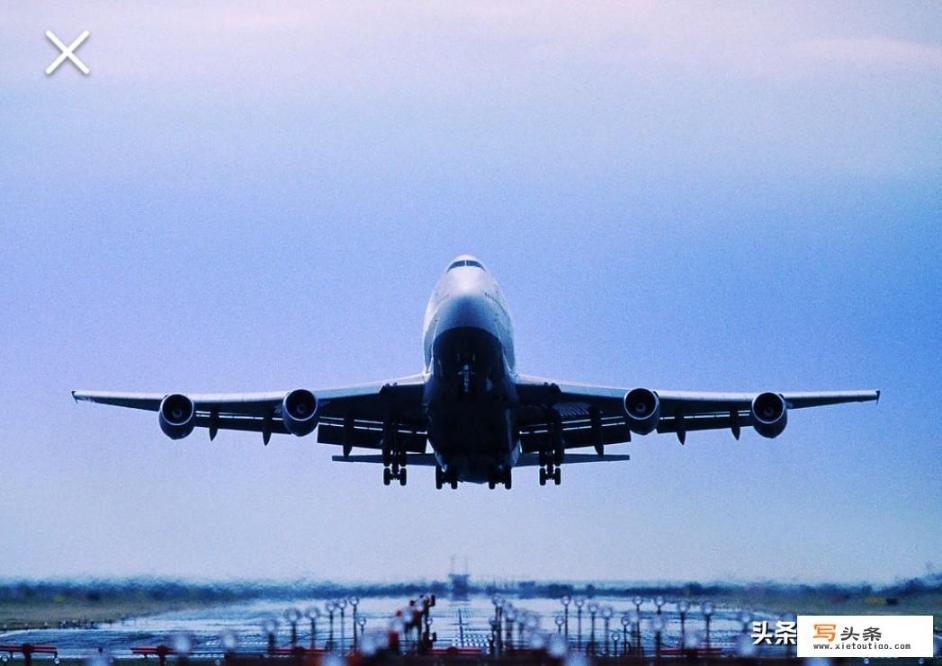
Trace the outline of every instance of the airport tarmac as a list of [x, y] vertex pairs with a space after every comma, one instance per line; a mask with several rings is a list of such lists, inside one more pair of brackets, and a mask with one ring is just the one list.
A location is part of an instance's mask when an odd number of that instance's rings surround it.
[[[133, 658], [132, 647], [171, 645], [175, 635], [186, 634], [192, 637], [192, 654], [222, 655], [221, 634], [232, 631], [238, 638], [238, 653], [265, 653], [269, 641], [262, 625], [272, 618], [278, 619], [276, 646], [291, 647], [291, 629], [284, 612], [291, 607], [302, 611], [316, 606], [322, 614], [317, 620], [315, 646], [322, 649], [331, 638], [339, 650], [347, 651], [353, 648], [353, 608], [345, 606], [342, 625], [340, 611], [335, 611], [332, 635], [324, 599], [299, 598], [241, 602], [193, 610], [167, 612], [79, 629], [41, 628], [0, 633], [0, 644], [31, 643], [56, 646], [60, 659], [88, 657], [103, 651], [118, 659]], [[431, 613], [431, 630], [437, 634], [436, 647], [457, 646], [487, 650], [492, 633], [490, 622], [495, 608], [488, 596], [474, 596], [464, 599], [439, 598]], [[590, 600], [583, 606], [580, 636], [578, 614], [574, 603], [569, 606], [569, 646], [587, 648], [592, 638], [592, 623], [588, 609], [592, 603], [613, 609], [606, 644], [601, 611], [595, 619], [596, 653], [623, 651], [625, 635], [634, 643], [631, 623], [623, 626], [623, 616], [635, 608], [631, 599], [599, 596]], [[529, 628], [521, 629], [529, 636], [538, 635], [545, 641], [551, 634], [565, 632], [565, 626], [557, 626], [556, 618], [564, 612], [559, 599], [537, 598], [519, 599], [507, 596], [518, 616], [532, 617]], [[743, 609], [716, 607], [710, 622], [710, 645], [734, 655], [742, 649]], [[388, 629], [396, 609], [408, 606], [408, 598], [368, 597], [360, 600], [356, 617], [366, 623], [357, 629], [358, 635]], [[661, 645], [664, 650], [681, 646], [681, 624], [676, 602], [668, 600], [661, 609], [662, 626]], [[641, 606], [641, 644], [646, 654], [654, 654], [656, 606], [653, 599], [645, 599]], [[684, 631], [688, 643], [704, 644], [706, 624], [699, 605], [694, 603], [685, 616]], [[297, 624], [297, 645], [311, 646], [311, 622], [303, 616]], [[749, 617], [756, 620], [778, 620], [776, 616], [750, 612]], [[771, 646], [763, 649], [763, 654], [780, 655], [784, 649]], [[520, 641], [521, 625], [515, 622], [512, 632], [514, 642]], [[506, 621], [501, 629], [503, 640], [506, 635]], [[613, 631], [618, 633], [618, 643], [613, 638]]]

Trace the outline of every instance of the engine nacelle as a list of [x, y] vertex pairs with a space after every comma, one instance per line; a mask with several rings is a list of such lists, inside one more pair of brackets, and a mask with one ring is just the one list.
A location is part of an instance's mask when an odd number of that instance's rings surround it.
[[649, 389], [643, 388], [636, 388], [626, 393], [624, 400], [624, 406], [627, 424], [631, 432], [642, 435], [652, 432], [656, 427], [659, 419], [660, 403], [657, 394]]
[[191, 433], [195, 424], [195, 406], [191, 399], [181, 394], [171, 394], [164, 397], [159, 406], [158, 418], [161, 429], [167, 436], [173, 439], [182, 439]]
[[317, 426], [319, 417], [317, 413], [318, 403], [316, 397], [311, 391], [304, 389], [296, 389], [286, 394], [282, 401], [281, 412], [283, 422], [287, 431], [296, 436], [304, 436], [311, 433]]
[[756, 396], [751, 403], [751, 411], [754, 429], [762, 436], [768, 438], [774, 438], [781, 434], [787, 425], [787, 406], [783, 397], [779, 393], [765, 392]]

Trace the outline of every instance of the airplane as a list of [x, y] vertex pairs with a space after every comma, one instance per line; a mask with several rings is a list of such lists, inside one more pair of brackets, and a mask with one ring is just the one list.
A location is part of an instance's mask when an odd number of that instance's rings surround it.
[[[173, 440], [185, 437], [197, 427], [206, 428], [212, 441], [220, 429], [260, 432], [266, 446], [273, 433], [303, 437], [317, 431], [317, 442], [343, 447], [334, 461], [383, 464], [383, 484], [407, 483], [407, 465], [434, 466], [436, 487], [471, 482], [511, 488], [513, 468], [539, 466], [539, 485], [560, 484], [562, 464], [625, 461], [629, 455], [605, 453], [606, 446], [629, 442], [633, 434], [674, 433], [683, 445], [689, 431], [728, 429], [739, 440], [742, 428], [751, 426], [761, 437], [774, 438], [784, 432], [789, 410], [851, 402], [877, 401], [879, 390], [808, 392], [703, 392], [600, 386], [548, 379], [517, 373], [511, 315], [498, 283], [481, 261], [470, 255], [460, 255], [450, 262], [434, 289], [425, 312], [423, 331], [424, 370], [419, 374], [368, 384], [321, 390], [302, 388], [276, 392], [203, 394], [72, 391], [73, 399], [157, 412], [160, 429]], [[570, 453], [579, 448], [593, 448], [595, 453]], [[374, 453], [352, 454], [353, 449], [368, 449]]]

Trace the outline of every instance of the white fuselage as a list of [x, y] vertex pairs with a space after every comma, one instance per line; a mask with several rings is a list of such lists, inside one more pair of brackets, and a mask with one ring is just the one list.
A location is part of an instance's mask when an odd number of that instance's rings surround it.
[[423, 340], [425, 373], [427, 377], [425, 401], [429, 412], [429, 440], [441, 467], [449, 474], [463, 480], [483, 482], [497, 478], [513, 465], [520, 452], [512, 416], [513, 407], [517, 402], [515, 384], [516, 374], [511, 317], [497, 282], [475, 258], [464, 256], [454, 260], [435, 287], [425, 313]]

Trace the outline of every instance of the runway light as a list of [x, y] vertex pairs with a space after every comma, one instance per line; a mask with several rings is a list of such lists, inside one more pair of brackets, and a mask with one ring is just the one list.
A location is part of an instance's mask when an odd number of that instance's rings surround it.
[[689, 609], [690, 605], [687, 600], [682, 600], [677, 603], [678, 612], [682, 613], [686, 613]]
[[702, 612], [704, 616], [709, 617], [714, 613], [715, 608], [712, 602], [707, 601], [702, 603]]
[[564, 639], [558, 634], [554, 634], [550, 639], [548, 645], [548, 653], [551, 658], [557, 659], [561, 659], [566, 653], [567, 648], [565, 639]]
[[238, 648], [239, 642], [239, 637], [233, 630], [224, 630], [220, 636], [220, 642], [223, 648], [227, 652], [233, 652]]
[[265, 619], [262, 626], [264, 633], [270, 635], [276, 633], [278, 628], [278, 621], [274, 617], [270, 617]]
[[185, 656], [189, 655], [193, 645], [193, 639], [187, 632], [175, 632], [171, 638], [171, 646], [178, 655]]

